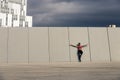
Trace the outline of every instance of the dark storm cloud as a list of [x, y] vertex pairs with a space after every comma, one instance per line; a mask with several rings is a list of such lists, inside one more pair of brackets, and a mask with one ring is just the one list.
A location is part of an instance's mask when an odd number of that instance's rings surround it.
[[33, 16], [33, 22], [34, 26], [81, 26], [83, 25], [88, 26], [86, 25], [91, 26], [95, 25], [98, 26], [104, 26], [110, 24], [115, 24], [120, 25], [119, 20], [120, 22], [120, 4], [120, 0], [28, 0], [28, 14], [32, 16]]

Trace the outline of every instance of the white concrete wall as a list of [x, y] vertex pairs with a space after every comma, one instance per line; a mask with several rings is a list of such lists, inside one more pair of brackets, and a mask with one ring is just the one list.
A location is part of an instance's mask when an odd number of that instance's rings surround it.
[[91, 57], [92, 61], [97, 62], [109, 62], [110, 60], [109, 48], [108, 44], [107, 29], [105, 28], [96, 28], [92, 27], [94, 28], [89, 28], [90, 42]]
[[7, 33], [8, 35], [8, 29], [4, 28], [0, 28], [0, 63], [7, 63], [7, 42], [8, 38]]
[[6, 23], [6, 14], [0, 13], [0, 17], [2, 20], [2, 26], [5, 27]]
[[120, 28], [108, 28], [109, 35], [110, 45], [111, 56], [111, 60], [114, 62], [120, 62]]
[[14, 20], [13, 23], [14, 28], [15, 27], [19, 27], [19, 21]]
[[12, 15], [10, 14], [8, 14], [8, 25], [9, 27], [12, 26]]
[[79, 42], [83, 45], [88, 43], [88, 47], [86, 47], [83, 49], [84, 53], [82, 57], [82, 62], [108, 62], [112, 61], [115, 62], [120, 61], [120, 40], [119, 36], [120, 32], [120, 28], [103, 28], [89, 27], [91, 28], [83, 27], [48, 27], [38, 27], [40, 28], [35, 27], [33, 28], [0, 28], [0, 63], [31, 63], [58, 62], [77, 62], [77, 54], [76, 56], [77, 49], [74, 48], [69, 46], [69, 44], [73, 44], [75, 45]]
[[70, 59], [69, 56], [70, 58], [69, 51], [69, 46], [68, 33], [68, 29], [65, 27], [50, 27], [49, 30], [49, 41], [50, 55], [50, 62], [66, 62], [70, 61]]
[[14, 15], [20, 15], [20, 11], [21, 5], [19, 4], [12, 3], [12, 5], [11, 9], [15, 10], [14, 11]]
[[29, 58], [28, 53], [28, 29], [26, 28], [9, 28], [9, 33], [8, 48], [8, 63], [28, 63], [28, 56]]
[[49, 58], [48, 45], [48, 27], [44, 27], [46, 28], [43, 27], [41, 28], [29, 28], [29, 63], [34, 63], [45, 62], [49, 62]]
[[32, 21], [33, 23], [32, 18], [31, 16], [26, 16], [26, 20], [28, 23], [28, 27], [32, 27]]
[[[69, 30], [69, 34], [70, 44], [76, 45], [77, 44], [78, 44], [79, 42], [83, 45], [90, 43], [88, 41], [88, 30], [85, 26], [85, 28], [77, 27], [70, 27]], [[86, 47], [83, 49], [83, 53], [84, 52], [82, 57], [82, 61], [85, 61], [90, 62], [90, 56], [89, 47], [90, 46]], [[71, 60], [72, 62], [77, 61], [78, 61], [77, 56], [77, 49], [73, 47], [70, 47]]]
[[21, 2], [21, 0], [9, 0], [7, 1], [18, 3], [20, 4]]

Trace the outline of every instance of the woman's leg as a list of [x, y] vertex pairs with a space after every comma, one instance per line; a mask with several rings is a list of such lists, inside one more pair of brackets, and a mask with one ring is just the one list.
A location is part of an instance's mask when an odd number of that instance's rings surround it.
[[81, 55], [82, 57], [83, 52], [81, 49], [79, 52], [79, 62], [81, 62]]
[[81, 62], [81, 54], [79, 50], [77, 54], [78, 57], [78, 61]]
[[81, 54], [79, 54], [79, 62], [81, 62]]

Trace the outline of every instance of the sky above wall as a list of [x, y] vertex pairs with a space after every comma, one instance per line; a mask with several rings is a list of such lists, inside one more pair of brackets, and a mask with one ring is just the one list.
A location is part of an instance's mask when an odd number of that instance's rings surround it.
[[40, 26], [108, 26], [110, 24], [117, 24], [115, 25], [120, 26], [120, 0], [28, 0], [28, 15], [33, 16], [33, 26], [39, 27]]

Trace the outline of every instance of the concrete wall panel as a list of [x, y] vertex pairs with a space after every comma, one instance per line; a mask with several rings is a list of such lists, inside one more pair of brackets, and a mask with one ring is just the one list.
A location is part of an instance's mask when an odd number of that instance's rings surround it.
[[29, 60], [31, 60], [28, 62], [32, 63], [47, 62], [49, 62], [49, 58], [48, 45], [48, 27], [42, 27], [40, 28], [29, 28], [29, 58], [30, 56]]
[[68, 27], [70, 28], [64, 27], [43, 27], [37, 28], [33, 27], [35, 28], [0, 28], [0, 63], [29, 63], [27, 62], [31, 63], [51, 62], [66, 62], [70, 61], [73, 62], [77, 62], [77, 49], [69, 46], [69, 44], [73, 44], [75, 45], [79, 42], [81, 42], [81, 44], [89, 44], [88, 47], [83, 48], [84, 53], [82, 57], [82, 61], [85, 62], [90, 62], [90, 60], [93, 62], [110, 62], [110, 60], [115, 62], [118, 61], [119, 63], [120, 59], [120, 44], [119, 46], [120, 40], [119, 36], [120, 32], [120, 28], [108, 28], [108, 32], [107, 33], [107, 28], [89, 27], [91, 28], [83, 27]]
[[[87, 28], [77, 27], [70, 27], [69, 30], [69, 34], [70, 44], [76, 45], [79, 41], [82, 45], [87, 44], [88, 44], [88, 35]], [[82, 56], [82, 61], [88, 61], [89, 62], [90, 61], [90, 57], [89, 46], [88, 46], [84, 48], [83, 49], [84, 54]], [[72, 62], [77, 61], [78, 61], [77, 54], [77, 49], [73, 47], [70, 47], [71, 60]]]
[[110, 45], [111, 56], [111, 60], [117, 62], [115, 61], [120, 61], [120, 28], [108, 28], [109, 35]]
[[9, 28], [9, 37], [8, 52], [8, 63], [28, 63], [28, 36], [27, 32], [28, 32], [27, 28]]
[[109, 62], [110, 60], [109, 48], [108, 44], [107, 29], [105, 28], [89, 28], [90, 40], [90, 45], [91, 53], [91, 57], [93, 62]]
[[4, 28], [0, 28], [0, 63], [7, 63], [7, 38], [8, 40], [7, 36], [8, 32], [7, 34], [8, 29]]
[[50, 46], [49, 44], [50, 52], [50, 61], [53, 62], [65, 62], [70, 61], [69, 56], [70, 58], [69, 53], [69, 46], [68, 33], [68, 29], [65, 27], [50, 27], [49, 30], [49, 34]]

